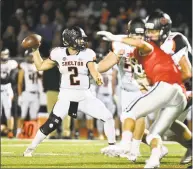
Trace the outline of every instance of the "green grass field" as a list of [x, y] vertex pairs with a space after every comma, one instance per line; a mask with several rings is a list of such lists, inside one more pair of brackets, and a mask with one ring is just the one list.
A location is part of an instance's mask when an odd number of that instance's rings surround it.
[[[107, 145], [107, 141], [98, 141], [76, 140], [46, 140], [41, 144], [39, 146], [35, 152], [33, 157], [23, 157], [22, 154], [31, 141], [29, 140], [19, 140], [15, 139], [11, 140], [5, 139], [1, 139], [1, 168], [143, 168], [146, 160], [149, 156], [150, 152], [148, 147], [142, 143], [141, 150], [142, 157], [140, 157], [136, 163], [131, 163], [125, 158], [108, 157], [100, 154], [100, 149]], [[186, 168], [188, 165], [179, 165], [179, 161], [185, 152], [184, 148], [178, 144], [169, 143], [165, 145], [169, 148], [169, 152], [168, 156], [163, 159], [160, 168]]]

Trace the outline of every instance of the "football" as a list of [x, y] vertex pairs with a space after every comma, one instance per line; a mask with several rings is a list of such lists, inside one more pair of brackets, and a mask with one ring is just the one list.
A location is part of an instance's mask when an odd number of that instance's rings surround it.
[[28, 36], [22, 41], [21, 46], [25, 49], [34, 48], [35, 49], [39, 47], [41, 43], [41, 39], [42, 39], [40, 35], [36, 34], [32, 34]]

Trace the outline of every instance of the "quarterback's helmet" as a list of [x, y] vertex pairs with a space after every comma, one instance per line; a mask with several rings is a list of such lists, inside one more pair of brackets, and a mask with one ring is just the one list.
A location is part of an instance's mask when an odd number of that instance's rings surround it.
[[161, 41], [167, 38], [171, 29], [172, 23], [172, 21], [169, 15], [160, 10], [157, 10], [155, 11], [146, 18], [146, 22], [145, 27], [147, 31], [146, 35], [151, 39], [152, 38], [148, 36], [148, 30], [159, 30], [160, 32], [159, 31], [159, 36], [157, 40], [157, 41], [161, 40]]
[[88, 39], [86, 34], [85, 34], [84, 30], [77, 26], [74, 27], [65, 29], [62, 34], [63, 45], [66, 47], [71, 47], [78, 51], [82, 51], [82, 50], [86, 49], [88, 43]]

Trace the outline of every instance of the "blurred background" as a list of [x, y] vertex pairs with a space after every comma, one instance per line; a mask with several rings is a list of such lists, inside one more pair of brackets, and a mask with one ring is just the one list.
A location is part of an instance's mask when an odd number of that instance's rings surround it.
[[107, 48], [105, 43], [97, 40], [96, 31], [103, 30], [107, 30], [116, 34], [121, 34], [126, 33], [128, 21], [137, 16], [144, 18], [155, 9], [159, 8], [170, 15], [173, 22], [173, 31], [177, 31], [182, 32], [192, 43], [192, 1], [190, 0], [137, 0], [95, 0], [56, 0], [58, 1], [50, 0], [1, 0], [1, 46], [9, 48], [11, 57], [22, 56], [24, 51], [22, 50], [20, 45], [22, 40], [31, 32], [35, 32], [39, 34], [43, 37], [44, 41], [41, 48], [41, 51], [44, 56], [48, 56], [50, 48], [61, 45], [61, 33], [64, 28], [74, 25], [78, 25], [83, 28], [89, 37], [90, 43], [90, 47], [96, 51], [105, 52]]
[[[50, 50], [54, 47], [62, 46], [61, 35], [64, 28], [77, 25], [83, 28], [88, 36], [89, 40], [89, 47], [93, 49], [97, 53], [103, 55], [109, 50], [109, 43], [102, 41], [96, 36], [96, 32], [100, 30], [106, 30], [116, 34], [126, 34], [128, 21], [138, 16], [145, 19], [147, 15], [156, 9], [160, 9], [169, 14], [173, 22], [172, 31], [177, 31], [183, 33], [188, 39], [192, 46], [192, 0], [1, 0], [1, 20], [0, 24], [1, 28], [1, 35], [0, 46], [1, 50], [8, 48], [10, 53], [10, 58], [16, 60], [20, 64], [24, 59], [24, 51], [20, 45], [23, 39], [31, 33], [35, 33], [39, 34], [43, 37], [43, 41], [40, 50], [41, 53], [44, 58], [48, 58]], [[19, 65], [11, 75], [11, 81], [15, 96], [12, 105], [12, 115], [14, 118], [14, 135], [16, 135], [17, 123], [17, 119], [20, 115], [21, 110], [17, 103], [17, 78], [19, 69]], [[41, 79], [40, 95], [41, 97], [41, 104], [39, 112], [48, 113], [47, 107], [46, 92], [49, 90], [51, 81], [49, 79], [52, 72], [47, 72], [42, 74]], [[70, 121], [70, 134], [69, 131], [66, 138], [71, 138], [72, 136], [71, 132], [74, 128], [74, 123], [72, 119]], [[2, 114], [1, 122], [6, 126], [5, 116]], [[57, 92], [59, 89], [59, 80], [56, 88], [55, 88]], [[53, 71], [59, 76], [58, 70], [54, 69]], [[89, 132], [93, 129], [92, 123]], [[89, 136], [93, 139], [92, 134], [93, 130]], [[94, 129], [96, 125], [94, 121]]]

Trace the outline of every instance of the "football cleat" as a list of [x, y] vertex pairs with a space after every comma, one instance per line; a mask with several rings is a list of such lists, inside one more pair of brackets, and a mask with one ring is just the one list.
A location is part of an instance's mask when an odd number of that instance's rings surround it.
[[131, 150], [133, 151], [130, 151], [130, 154], [129, 152], [127, 158], [129, 161], [136, 162], [138, 157], [142, 155], [140, 154], [139, 150], [134, 150], [136, 151]]
[[139, 147], [140, 148], [139, 146], [134, 146], [132, 143], [131, 146], [129, 154], [127, 158], [129, 161], [136, 162], [136, 161], [138, 157], [138, 156], [142, 155], [140, 153]]
[[26, 149], [23, 154], [24, 157], [32, 157], [32, 154], [35, 149], [36, 148], [30, 148], [30, 147]]
[[120, 148], [116, 145], [110, 145], [106, 147], [101, 149], [101, 153], [110, 157], [116, 157], [120, 154], [119, 150], [120, 152]]
[[168, 151], [167, 147], [166, 147], [162, 145], [161, 150], [160, 160], [165, 157], [168, 153]]
[[129, 154], [131, 147], [131, 143], [126, 143], [128, 144], [121, 142], [118, 144], [119, 150], [119, 152], [117, 152], [118, 156], [122, 158], [127, 158]]
[[187, 164], [192, 162], [192, 149], [190, 148], [188, 148], [184, 156], [181, 160], [180, 164]]
[[159, 156], [153, 154], [152, 153], [150, 157], [146, 162], [146, 164], [144, 168], [158, 168], [160, 165], [160, 160]]

